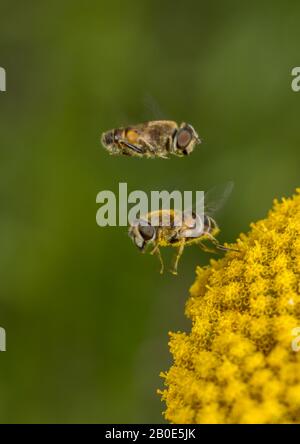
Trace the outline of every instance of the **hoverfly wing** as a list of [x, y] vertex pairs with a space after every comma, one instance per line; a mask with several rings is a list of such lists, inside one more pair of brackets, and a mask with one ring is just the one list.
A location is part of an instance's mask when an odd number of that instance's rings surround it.
[[234, 181], [230, 181], [223, 184], [218, 185], [207, 191], [204, 195], [204, 208], [205, 214], [210, 215], [208, 216], [213, 216], [221, 210], [227, 201], [234, 187]]
[[165, 120], [167, 115], [161, 108], [157, 101], [155, 99], [150, 93], [146, 93], [144, 96], [143, 101], [144, 108], [145, 110], [144, 114], [146, 114], [144, 119], [145, 121], [152, 120]]
[[192, 211], [195, 215], [197, 206], [200, 207], [202, 206], [205, 214], [212, 216], [222, 209], [229, 197], [234, 187], [234, 181], [230, 181], [223, 184], [218, 185], [210, 189], [206, 192], [202, 194], [201, 198], [197, 200], [197, 202], [190, 207], [184, 210], [186, 212], [190, 212]]

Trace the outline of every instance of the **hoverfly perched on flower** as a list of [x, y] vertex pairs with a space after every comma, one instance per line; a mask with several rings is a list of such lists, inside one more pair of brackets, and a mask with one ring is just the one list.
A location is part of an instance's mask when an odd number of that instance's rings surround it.
[[170, 155], [180, 156], [190, 155], [196, 145], [202, 143], [194, 128], [189, 124], [183, 123], [179, 126], [176, 122], [167, 120], [155, 120], [127, 127], [122, 127], [104, 132], [101, 137], [101, 141], [103, 145], [111, 155], [120, 155], [153, 158], [168, 158]]
[[[182, 211], [170, 209], [166, 210], [162, 209], [155, 212], [150, 212], [135, 221], [129, 228], [129, 235], [135, 244], [143, 253], [149, 245], [153, 247], [150, 254], [158, 256], [161, 266], [160, 273], [162, 274], [164, 270], [164, 265], [160, 250], [160, 247], [165, 247], [169, 246], [177, 248], [177, 251], [171, 272], [176, 275], [179, 261], [185, 247], [189, 245], [195, 244], [199, 245], [202, 250], [209, 252], [216, 252], [216, 250], [239, 252], [238, 250], [232, 249], [220, 244], [215, 237], [220, 231], [218, 226], [212, 215], [222, 207], [231, 192], [233, 187], [233, 183], [229, 182], [226, 187], [222, 187], [222, 192], [216, 187], [205, 194], [205, 200], [203, 220], [199, 225], [200, 216], [194, 212], [188, 212], [188, 217], [183, 217]], [[207, 240], [211, 242], [213, 248], [210, 248], [203, 242]], [[154, 218], [158, 221], [155, 225], [150, 223]], [[179, 219], [184, 222], [180, 224], [177, 223]], [[211, 198], [216, 195], [218, 197], [214, 200]], [[165, 220], [168, 220], [168, 225], [165, 224]]]

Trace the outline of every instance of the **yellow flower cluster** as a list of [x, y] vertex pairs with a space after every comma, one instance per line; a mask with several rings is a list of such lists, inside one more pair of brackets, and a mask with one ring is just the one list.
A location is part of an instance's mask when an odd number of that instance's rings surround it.
[[198, 267], [196, 279], [190, 290], [190, 296], [186, 308], [186, 314], [192, 321], [191, 333], [170, 333], [170, 349], [175, 362], [168, 372], [160, 374], [165, 380], [166, 389], [160, 392], [166, 404], [165, 418], [173, 423], [300, 423], [300, 356], [297, 352], [300, 342], [296, 335], [300, 324], [300, 188], [293, 198], [275, 202], [267, 218], [251, 225], [251, 230], [247, 235], [243, 234], [233, 247], [240, 249], [239, 253], [231, 252], [218, 261], [212, 260], [210, 266], [203, 268]]

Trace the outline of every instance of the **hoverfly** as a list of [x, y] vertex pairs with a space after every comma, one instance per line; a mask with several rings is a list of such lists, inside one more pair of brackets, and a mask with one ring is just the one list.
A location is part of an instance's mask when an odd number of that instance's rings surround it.
[[176, 122], [167, 120], [158, 120], [156, 121], [151, 121], [127, 127], [122, 127], [104, 132], [101, 137], [102, 144], [111, 155], [121, 155], [141, 157], [152, 158], [158, 157], [163, 158], [168, 158], [170, 154], [178, 156], [190, 155], [195, 146], [202, 142], [192, 125], [185, 123], [181, 123], [179, 127]]
[[[190, 212], [190, 217], [182, 218], [182, 213], [177, 210], [159, 210], [155, 212], [150, 212], [138, 219], [129, 228], [129, 235], [137, 247], [144, 252], [148, 246], [153, 246], [150, 254], [158, 256], [161, 266], [160, 273], [162, 274], [164, 270], [164, 265], [161, 253], [159, 248], [169, 246], [177, 248], [177, 252], [175, 256], [173, 266], [170, 271], [176, 276], [178, 264], [185, 247], [194, 244], [199, 245], [202, 250], [208, 252], [216, 252], [216, 250], [239, 252], [237, 250], [223, 246], [217, 241], [216, 236], [220, 230], [215, 220], [211, 215], [221, 208], [232, 190], [234, 184], [230, 181], [223, 190], [221, 195], [216, 200], [212, 200], [212, 196], [220, 192], [217, 187], [205, 194], [205, 207], [203, 221], [200, 225], [201, 229], [195, 236], [195, 232], [191, 235], [192, 231], [196, 225], [196, 219], [201, 217], [194, 212]], [[150, 220], [153, 220], [153, 215], [160, 223], [152, 227]], [[184, 222], [179, 226], [174, 222], [180, 217]], [[213, 248], [209, 247], [203, 242], [207, 240], [211, 242]], [[169, 225], [165, 226], [164, 220], [170, 221]]]

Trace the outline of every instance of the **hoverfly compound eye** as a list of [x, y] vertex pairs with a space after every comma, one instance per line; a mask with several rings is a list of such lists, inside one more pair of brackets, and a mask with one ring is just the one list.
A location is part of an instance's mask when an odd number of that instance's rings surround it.
[[182, 150], [184, 150], [190, 143], [193, 137], [193, 136], [189, 128], [183, 128], [178, 131], [177, 140], [177, 147]]
[[150, 225], [140, 225], [139, 227], [139, 231], [141, 235], [145, 241], [148, 241], [154, 238], [155, 232], [155, 228]]

